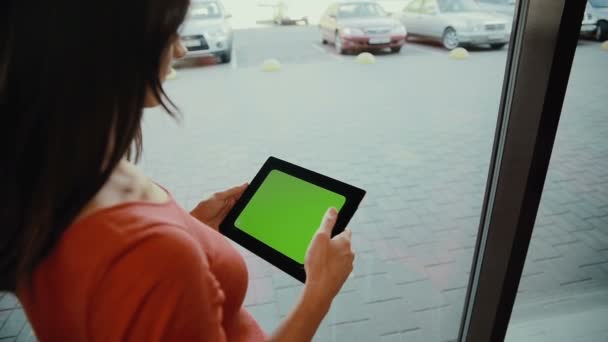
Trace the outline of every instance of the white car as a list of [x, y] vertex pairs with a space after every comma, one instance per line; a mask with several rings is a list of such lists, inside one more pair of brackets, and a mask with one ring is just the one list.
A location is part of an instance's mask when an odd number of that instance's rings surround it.
[[589, 3], [587, 3], [587, 4], [582, 21], [580, 33], [583, 35], [587, 36], [594, 35], [597, 29], [597, 24], [596, 20], [591, 12], [589, 11], [590, 7]]
[[595, 22], [596, 28], [594, 34], [594, 38], [599, 41], [604, 41], [608, 40], [608, 0], [589, 0], [587, 5], [586, 16], [590, 18], [591, 21]]
[[[600, 40], [604, 40], [608, 39], [608, 21], [607, 16], [608, 4], [608, 0], [590, 0], [587, 6], [581, 25], [581, 35], [596, 35], [596, 39]], [[478, 4], [482, 9], [505, 15], [511, 22], [513, 18], [517, 0], [476, 0]]]
[[514, 8], [517, 0], [476, 0], [481, 9], [502, 14], [510, 18], [510, 21], [514, 15]]
[[494, 49], [500, 49], [510, 41], [511, 27], [506, 16], [482, 10], [473, 0], [412, 0], [399, 15], [401, 20], [407, 29], [410, 36], [418, 36], [435, 39], [441, 42], [445, 48], [450, 50], [463, 45], [489, 45]]
[[191, 4], [187, 18], [180, 31], [181, 40], [188, 51], [185, 58], [212, 56], [219, 57], [222, 63], [229, 63], [231, 60], [232, 52], [233, 32], [228, 20], [232, 16], [225, 9], [220, 1], [216, 0], [193, 0]]

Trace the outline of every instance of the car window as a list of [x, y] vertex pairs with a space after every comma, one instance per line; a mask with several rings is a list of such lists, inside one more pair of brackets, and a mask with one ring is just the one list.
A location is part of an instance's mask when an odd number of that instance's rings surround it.
[[590, 1], [592, 6], [598, 8], [608, 8], [608, 0], [592, 0]]
[[406, 6], [403, 10], [405, 12], [419, 12], [422, 4], [423, 0], [414, 0]]
[[218, 3], [214, 1], [210, 1], [206, 2], [196, 2], [192, 3], [190, 11], [190, 17], [197, 19], [217, 19], [222, 17], [222, 12], [220, 7]]
[[459, 12], [463, 12], [478, 11], [480, 10], [479, 6], [472, 0], [437, 0], [439, 7], [439, 11], [443, 13]]
[[425, 0], [423, 6], [421, 10], [422, 13], [427, 14], [434, 14], [438, 13], [439, 9], [438, 5], [436, 0]]
[[381, 17], [387, 15], [380, 5], [373, 3], [353, 3], [351, 4], [344, 4], [339, 6], [337, 17], [342, 18], [356, 18], [377, 17]]

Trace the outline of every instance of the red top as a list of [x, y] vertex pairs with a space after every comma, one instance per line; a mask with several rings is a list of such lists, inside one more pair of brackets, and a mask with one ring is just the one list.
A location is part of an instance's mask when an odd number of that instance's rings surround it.
[[248, 283], [246, 266], [242, 257], [222, 235], [192, 217], [172, 200], [163, 204], [140, 202], [130, 202], [100, 210], [73, 224], [64, 234], [53, 251], [34, 271], [30, 288], [20, 288], [19, 296], [38, 338], [43, 341], [261, 341], [266, 338], [260, 327], [242, 306]]

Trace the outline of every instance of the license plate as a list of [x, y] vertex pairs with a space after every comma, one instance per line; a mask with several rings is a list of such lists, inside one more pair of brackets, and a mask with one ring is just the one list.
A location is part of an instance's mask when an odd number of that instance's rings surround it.
[[200, 40], [187, 40], [183, 42], [186, 47], [199, 47], [201, 44]]
[[489, 35], [488, 39], [489, 38], [491, 40], [501, 40], [505, 37], [503, 36], [505, 35], [499, 34], [495, 35]]
[[388, 37], [374, 37], [369, 39], [369, 44], [385, 44], [390, 43], [390, 38]]

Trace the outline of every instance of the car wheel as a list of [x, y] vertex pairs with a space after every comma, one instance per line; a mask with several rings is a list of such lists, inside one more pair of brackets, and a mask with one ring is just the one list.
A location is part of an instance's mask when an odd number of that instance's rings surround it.
[[226, 63], [230, 63], [231, 59], [232, 50], [231, 49], [227, 51], [220, 55], [220, 59], [221, 63], [226, 64]]
[[399, 53], [401, 50], [402, 46], [398, 46], [396, 47], [391, 47], [391, 52], [395, 53]]
[[340, 36], [338, 32], [336, 32], [335, 37], [334, 45], [338, 54], [345, 54], [345, 50], [344, 50]]
[[495, 44], [490, 44], [490, 47], [493, 49], [498, 50], [503, 48], [506, 44], [507, 43], [493, 43]]
[[449, 27], [445, 29], [442, 39], [442, 43], [445, 48], [449, 50], [453, 50], [459, 46], [459, 42], [458, 37], [456, 32], [453, 28]]
[[328, 42], [323, 35], [321, 42], [323, 45], [327, 45], [328, 43]]
[[602, 42], [608, 40], [608, 22], [604, 21], [602, 21], [598, 23], [595, 36], [596, 40]]

